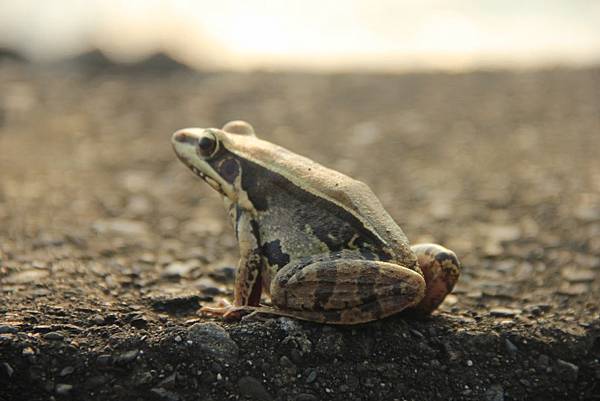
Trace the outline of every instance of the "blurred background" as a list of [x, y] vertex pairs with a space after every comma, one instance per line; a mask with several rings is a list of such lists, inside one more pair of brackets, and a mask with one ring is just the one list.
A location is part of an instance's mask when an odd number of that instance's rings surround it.
[[193, 68], [327, 70], [386, 70], [447, 69], [458, 70], [482, 67], [535, 67], [553, 65], [584, 65], [600, 61], [600, 2], [582, 0], [514, 1], [481, 0], [426, 1], [364, 0], [247, 1], [163, 0], [106, 1], [60, 0], [42, 2], [31, 0], [3, 0], [0, 5], [0, 46], [18, 52], [26, 58], [40, 62], [54, 61], [98, 50], [115, 62], [135, 62], [157, 53], [163, 53]]

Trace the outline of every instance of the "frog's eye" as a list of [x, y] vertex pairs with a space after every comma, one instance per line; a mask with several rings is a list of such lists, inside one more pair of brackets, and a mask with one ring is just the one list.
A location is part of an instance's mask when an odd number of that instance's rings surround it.
[[218, 148], [218, 141], [212, 133], [207, 133], [198, 140], [197, 148], [197, 152], [201, 157], [206, 158], [213, 156], [216, 152]]

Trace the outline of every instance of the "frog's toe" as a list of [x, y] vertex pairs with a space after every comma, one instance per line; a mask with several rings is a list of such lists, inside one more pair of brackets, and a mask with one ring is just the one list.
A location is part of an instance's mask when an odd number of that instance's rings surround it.
[[257, 308], [250, 306], [234, 306], [227, 303], [227, 306], [207, 307], [203, 307], [200, 309], [200, 313], [215, 316], [222, 316], [225, 320], [236, 321], [240, 320], [242, 317], [253, 312]]
[[459, 278], [461, 266], [457, 257], [453, 251], [436, 244], [418, 244], [411, 247], [417, 256], [419, 265], [422, 270], [426, 285], [426, 290], [425, 295], [418, 305], [415, 306], [413, 310], [419, 313], [428, 314], [437, 308], [443, 301], [447, 295], [451, 292]]
[[227, 312], [223, 313], [223, 318], [228, 321], [237, 321], [241, 320], [246, 316], [255, 313], [257, 307], [245, 306], [241, 306], [237, 307], [230, 307]]
[[199, 311], [202, 313], [207, 314], [213, 315], [220, 316], [224, 315], [229, 309], [233, 307], [229, 301], [225, 299], [219, 299], [216, 304], [216, 306], [205, 306], [201, 307]]
[[200, 313], [205, 314], [217, 316], [221, 316], [225, 314], [229, 309], [229, 307], [219, 307], [221, 306], [216, 307], [204, 306], [206, 307], [201, 307], [199, 311]]

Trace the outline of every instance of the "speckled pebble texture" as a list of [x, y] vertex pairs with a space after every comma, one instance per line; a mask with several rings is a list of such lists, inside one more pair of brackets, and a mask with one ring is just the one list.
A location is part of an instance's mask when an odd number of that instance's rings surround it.
[[[0, 400], [59, 400], [210, 400], [267, 399], [287, 401], [332, 400], [593, 400], [600, 393], [600, 157], [600, 69], [386, 75], [271, 73], [197, 73], [179, 70], [154, 71], [108, 70], [71, 67], [48, 69], [0, 61]], [[403, 315], [355, 327], [333, 327], [281, 318], [228, 323], [196, 314], [197, 308], [231, 296], [238, 247], [217, 193], [194, 177], [175, 157], [170, 146], [170, 133], [187, 126], [219, 126], [232, 119], [249, 120], [261, 137], [369, 184], [412, 242], [437, 242], [455, 251], [465, 266], [457, 287], [432, 317], [422, 320]]]

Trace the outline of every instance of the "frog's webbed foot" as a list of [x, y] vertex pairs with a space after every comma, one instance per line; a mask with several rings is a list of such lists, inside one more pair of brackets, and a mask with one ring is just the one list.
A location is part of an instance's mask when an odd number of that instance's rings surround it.
[[254, 312], [258, 307], [252, 306], [235, 306], [226, 300], [225, 299], [221, 299], [216, 306], [207, 306], [200, 308], [200, 313], [209, 315], [214, 316], [218, 316], [222, 317], [226, 320], [232, 321], [236, 321], [240, 320], [245, 316]]
[[283, 316], [288, 317], [294, 317], [294, 315], [281, 310], [276, 309], [268, 306], [262, 306], [258, 307], [254, 307], [254, 310], [250, 313], [246, 315], [241, 318], [242, 321], [265, 321], [279, 317]]
[[460, 272], [460, 263], [453, 251], [436, 244], [417, 244], [411, 247], [417, 256], [419, 265], [423, 273], [426, 284], [426, 290], [424, 298], [411, 310], [420, 314], [429, 314], [438, 307], [452, 290], [458, 279]]

